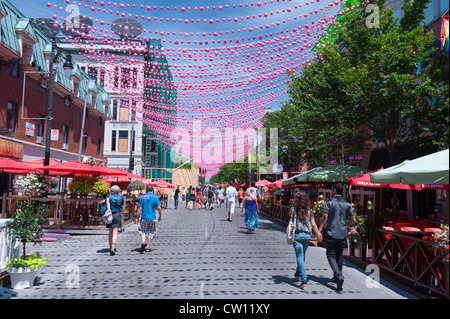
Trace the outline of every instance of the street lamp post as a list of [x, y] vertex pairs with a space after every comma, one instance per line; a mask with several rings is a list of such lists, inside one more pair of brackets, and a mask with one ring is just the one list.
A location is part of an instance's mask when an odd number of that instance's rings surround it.
[[[50, 160], [50, 154], [51, 132], [52, 127], [51, 124], [52, 120], [53, 104], [53, 95], [54, 79], [56, 72], [57, 64], [57, 60], [61, 53], [62, 53], [62, 49], [58, 48], [53, 40], [52, 45], [51, 56], [49, 68], [49, 92], [48, 105], [47, 118], [46, 137], [45, 150], [44, 165], [48, 167]], [[73, 65], [71, 60], [71, 56], [69, 53], [63, 66], [64, 70], [66, 76], [70, 76], [73, 70]]]

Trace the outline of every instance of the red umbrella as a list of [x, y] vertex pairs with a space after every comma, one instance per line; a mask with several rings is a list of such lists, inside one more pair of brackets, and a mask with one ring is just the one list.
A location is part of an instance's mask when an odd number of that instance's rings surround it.
[[15, 173], [19, 174], [22, 173], [26, 173], [34, 171], [34, 168], [30, 165], [26, 164], [26, 163], [13, 160], [9, 158], [6, 158], [0, 157], [0, 173], [4, 172], [7, 173]]
[[[31, 166], [36, 167], [40, 167], [44, 165], [44, 160], [46, 159], [40, 159], [36, 160], [23, 162]], [[58, 164], [62, 163], [61, 162], [51, 158], [49, 161], [49, 165]]]
[[96, 165], [92, 166], [89, 166], [95, 169], [96, 171], [100, 172], [100, 175], [105, 176], [113, 176], [128, 177], [128, 175], [129, 173], [121, 169], [116, 169], [108, 167], [104, 165]]
[[159, 181], [152, 182], [149, 184], [155, 187], [164, 188], [175, 188], [175, 186], [170, 184], [171, 183], [166, 182], [162, 180], [157, 180]]
[[126, 171], [121, 168], [116, 168], [115, 170], [122, 173], [127, 174], [124, 176], [122, 176], [117, 180], [113, 178], [108, 178], [104, 179], [106, 183], [110, 182], [121, 181], [129, 181], [132, 179], [137, 179], [144, 183], [145, 185], [149, 185], [151, 183], [142, 177], [131, 173]]
[[116, 177], [108, 176], [110, 177], [105, 177], [101, 179], [106, 183], [123, 182], [130, 182], [130, 179], [127, 177]]
[[449, 189], [449, 185], [431, 184], [419, 184], [415, 185], [405, 184], [382, 184], [372, 183], [370, 179], [370, 174], [383, 170], [384, 169], [379, 169], [372, 172], [367, 173], [359, 176], [349, 178], [347, 182], [351, 185], [366, 187], [387, 188], [403, 189], [410, 190], [414, 190], [418, 191], [426, 189]]
[[38, 167], [37, 170], [44, 172], [46, 169], [49, 173], [49, 175], [61, 175], [68, 176], [89, 175], [93, 175], [100, 176], [98, 175], [109, 176], [122, 176], [127, 175], [116, 170], [109, 168], [105, 166], [101, 167], [88, 165], [78, 161], [70, 161], [61, 163], [45, 166]]
[[281, 179], [273, 183], [271, 183], [267, 186], [270, 187], [283, 188], [282, 182], [287, 179]]
[[347, 180], [350, 185], [360, 186], [365, 187], [387, 188], [389, 187], [389, 184], [380, 184], [372, 183], [370, 179], [370, 174], [374, 173], [378, 171], [383, 170], [381, 169], [375, 171], [361, 175], [353, 177], [348, 178]]
[[260, 187], [264, 187], [268, 186], [271, 182], [270, 182], [266, 180], [261, 180], [257, 182], [256, 181], [255, 186]]

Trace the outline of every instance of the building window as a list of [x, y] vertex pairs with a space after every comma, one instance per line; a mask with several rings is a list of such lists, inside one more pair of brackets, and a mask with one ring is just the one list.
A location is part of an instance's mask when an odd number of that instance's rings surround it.
[[101, 141], [99, 138], [97, 141], [97, 158], [101, 157], [100, 156], [101, 150]]
[[62, 143], [64, 144], [68, 144], [69, 136], [69, 127], [67, 125], [63, 125], [62, 134]]
[[102, 125], [102, 119], [100, 116], [98, 119], [98, 125]]
[[130, 77], [130, 69], [128, 68], [122, 68], [121, 71], [121, 80], [122, 84], [121, 87], [124, 88], [129, 88], [131, 80]]
[[102, 69], [100, 71], [99, 81], [99, 85], [103, 87], [104, 87], [105, 83], [105, 71], [106, 70]]
[[119, 140], [118, 151], [120, 152], [124, 152], [128, 151], [128, 131], [119, 131]]
[[119, 118], [120, 121], [127, 121], [129, 120], [129, 116], [128, 101], [126, 100], [122, 100], [121, 103]]
[[117, 135], [117, 131], [112, 131], [111, 147], [111, 151], [116, 151], [116, 145]]
[[118, 104], [116, 99], [115, 98], [113, 102], [112, 119], [117, 121], [118, 119]]
[[137, 88], [137, 78], [138, 72], [137, 68], [133, 68], [133, 72], [132, 77], [133, 75], [132, 82], [132, 86], [133, 88]]
[[45, 121], [43, 116], [39, 114], [38, 117], [43, 118], [42, 120], [37, 120], [36, 125], [36, 137], [43, 137], [44, 133]]
[[19, 77], [20, 75], [20, 64], [18, 59], [12, 59], [11, 62], [10, 74], [16, 77]]
[[86, 155], [87, 142], [88, 136], [89, 135], [85, 134], [83, 135], [82, 144], [82, 154], [85, 155]]
[[97, 83], [98, 77], [98, 72], [96, 68], [94, 67], [88, 67], [88, 75], [90, 75]]
[[136, 100], [132, 100], [131, 116], [131, 121], [134, 121], [136, 117]]
[[115, 67], [114, 78], [114, 80], [113, 84], [114, 88], [118, 88], [119, 86], [119, 74], [118, 76], [119, 71], [119, 67]]
[[18, 119], [18, 108], [17, 104], [8, 101], [7, 108], [7, 131], [9, 135], [10, 136], [14, 137], [15, 136]]

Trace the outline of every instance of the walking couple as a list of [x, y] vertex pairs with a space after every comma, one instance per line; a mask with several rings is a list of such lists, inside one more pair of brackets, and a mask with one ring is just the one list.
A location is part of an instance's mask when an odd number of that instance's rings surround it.
[[289, 213], [290, 218], [296, 214], [296, 223], [295, 240], [293, 244], [297, 260], [297, 268], [294, 275], [296, 280], [301, 282], [300, 287], [302, 290], [306, 290], [307, 278], [305, 268], [305, 254], [310, 242], [312, 230], [316, 234], [318, 242], [322, 241], [322, 237], [321, 233], [325, 223], [328, 219], [326, 235], [326, 255], [331, 268], [333, 272], [333, 277], [331, 281], [337, 284], [337, 290], [341, 291], [343, 286], [344, 278], [342, 273], [343, 263], [343, 251], [347, 234], [347, 228], [355, 223], [355, 214], [351, 206], [342, 196], [344, 187], [341, 183], [337, 183], [332, 186], [332, 198], [327, 200], [324, 206], [324, 213], [319, 228], [316, 225], [311, 206], [311, 203], [306, 193], [302, 191], [296, 193], [294, 199], [292, 208]]

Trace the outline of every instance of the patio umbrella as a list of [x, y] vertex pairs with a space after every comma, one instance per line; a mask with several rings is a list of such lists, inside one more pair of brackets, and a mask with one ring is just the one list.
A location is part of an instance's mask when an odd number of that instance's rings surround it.
[[268, 186], [269, 187], [283, 188], [283, 184], [282, 183], [287, 179], [281, 179], [277, 181], [272, 183], [269, 183]]
[[[44, 170], [41, 168], [45, 165], [44, 164], [45, 159], [37, 159], [39, 160], [35, 160], [26, 162], [25, 163], [35, 168], [35, 172], [39, 174], [44, 174]], [[49, 175], [52, 176], [56, 176], [58, 175], [62, 177], [70, 177], [71, 175], [72, 174], [68, 173], [49, 172]], [[49, 165], [60, 164], [61, 164], [61, 162], [54, 159], [50, 159], [49, 161]]]
[[270, 182], [266, 180], [259, 180], [261, 181], [257, 181], [255, 184], [256, 187], [264, 187], [268, 186], [271, 182]]
[[297, 184], [300, 183], [306, 183], [302, 181], [304, 177], [308, 173], [315, 171], [313, 170], [318, 170], [322, 168], [323, 167], [318, 167], [313, 169], [312, 169], [299, 174], [289, 178], [285, 180], [283, 184], [284, 186]]
[[312, 183], [335, 183], [337, 182], [346, 183], [348, 178], [364, 174], [370, 172], [369, 170], [363, 168], [357, 167], [350, 165], [338, 164], [334, 164], [323, 168], [315, 168], [311, 170], [305, 172], [291, 178], [283, 182], [283, 185], [299, 184]]
[[33, 167], [23, 162], [16, 161], [9, 158], [6, 158], [0, 157], [0, 173], [16, 173], [16, 174], [32, 172], [35, 171]]
[[[150, 182], [142, 177], [143, 176], [136, 175], [126, 171], [121, 168], [114, 168], [119, 172], [121, 172], [126, 174], [126, 176], [123, 176], [119, 178], [120, 180], [125, 181], [125, 179], [131, 180], [132, 179], [138, 179], [146, 185], [148, 185], [152, 182]], [[113, 178], [110, 178], [111, 182], [114, 182]]]
[[372, 183], [370, 179], [370, 174], [380, 171], [381, 169], [375, 171], [367, 173], [357, 176], [351, 177], [347, 180], [350, 185], [366, 187], [384, 188], [388, 188], [390, 184], [386, 184]]
[[431, 154], [412, 160], [407, 160], [399, 164], [378, 172], [370, 174], [371, 183], [408, 184], [449, 184], [449, 149]]
[[171, 183], [166, 182], [162, 180], [157, 180], [159, 181], [152, 182], [149, 184], [155, 187], [164, 188], [175, 188], [175, 186], [170, 184]]
[[[46, 159], [37, 159], [39, 160], [35, 160], [24, 162], [25, 163], [28, 165], [35, 167], [40, 167], [44, 165], [44, 160]], [[62, 163], [61, 162], [54, 159], [50, 158], [49, 163], [49, 165], [58, 164]]]
[[46, 170], [49, 172], [49, 175], [62, 175], [67, 177], [71, 175], [71, 177], [80, 175], [111, 176], [123, 176], [127, 174], [125, 174], [105, 166], [101, 167], [88, 165], [78, 161], [67, 161], [69, 162], [60, 163], [46, 166], [42, 166], [35, 168], [42, 172]]
[[377, 172], [383, 171], [383, 168], [375, 171], [358, 176], [349, 178], [347, 182], [351, 185], [366, 187], [385, 188], [405, 189], [410, 190], [414, 190], [418, 191], [428, 189], [449, 189], [448, 185], [436, 184], [420, 184], [416, 185], [398, 184], [380, 184], [371, 182], [370, 175]]

